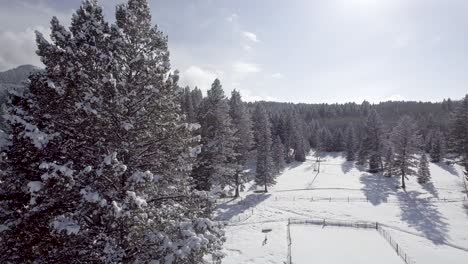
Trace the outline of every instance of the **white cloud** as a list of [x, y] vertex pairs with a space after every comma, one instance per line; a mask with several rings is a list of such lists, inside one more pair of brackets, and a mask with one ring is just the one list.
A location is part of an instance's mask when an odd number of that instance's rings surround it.
[[233, 70], [238, 73], [248, 74], [249, 73], [257, 73], [261, 71], [261, 68], [257, 65], [255, 64], [238, 61], [238, 62], [233, 63]]
[[233, 22], [237, 20], [238, 19], [238, 15], [235, 13], [232, 14], [225, 19], [229, 22]]
[[242, 32], [242, 33], [244, 37], [253, 42], [259, 42], [259, 38], [258, 40], [257, 35], [251, 32], [245, 31]]
[[284, 75], [280, 73], [275, 73], [270, 76], [275, 79], [280, 79], [284, 78]]
[[211, 71], [203, 69], [197, 66], [192, 65], [184, 71], [180, 73], [180, 86], [189, 86], [192, 88], [197, 87], [204, 91], [208, 90], [213, 82], [216, 78], [220, 78], [222, 76], [222, 72], [216, 71]]
[[23, 31], [0, 31], [0, 71], [6, 70], [24, 64], [32, 64], [38, 66], [43, 66], [41, 62], [39, 57], [35, 53], [36, 49], [35, 36], [34, 31], [37, 30], [41, 32], [46, 36], [48, 35], [47, 32], [50, 31], [42, 27], [37, 27], [35, 28], [28, 28]]
[[392, 101], [404, 101], [405, 99], [402, 95], [398, 94], [393, 94], [380, 100], [381, 102]]
[[242, 47], [245, 51], [250, 52], [252, 51], [252, 47], [251, 46], [247, 44], [243, 44]]
[[242, 100], [246, 102], [265, 101], [279, 101], [277, 98], [269, 96], [263, 96], [252, 94], [253, 93], [249, 90], [243, 89], [238, 89], [236, 88], [240, 93], [242, 97]]

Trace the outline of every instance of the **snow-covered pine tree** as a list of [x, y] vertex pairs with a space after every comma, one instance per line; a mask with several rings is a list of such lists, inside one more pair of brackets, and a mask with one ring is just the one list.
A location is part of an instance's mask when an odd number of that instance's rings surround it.
[[355, 160], [355, 147], [356, 141], [355, 136], [354, 129], [351, 125], [347, 127], [346, 134], [345, 145], [346, 159], [347, 161], [351, 161]]
[[233, 90], [229, 102], [229, 110], [230, 116], [232, 120], [232, 124], [235, 130], [234, 135], [237, 139], [235, 143], [234, 148], [236, 155], [236, 161], [238, 165], [235, 176], [235, 197], [239, 197], [239, 189], [242, 187], [246, 180], [242, 172], [246, 163], [248, 159], [248, 155], [253, 143], [253, 139], [251, 119], [248, 112], [246, 110], [240, 94], [237, 90]]
[[406, 188], [405, 179], [410, 175], [415, 175], [416, 173], [415, 169], [417, 168], [418, 162], [416, 156], [419, 150], [421, 144], [417, 126], [415, 121], [411, 117], [404, 115], [398, 122], [397, 126], [392, 130], [391, 141], [393, 145], [394, 153], [394, 161], [395, 175], [401, 177], [402, 187], [404, 189]]
[[303, 125], [302, 120], [299, 119], [296, 113], [290, 112], [287, 116], [283, 116], [287, 119], [285, 120], [286, 128], [286, 140], [285, 145], [286, 149], [293, 149], [294, 151], [293, 156], [289, 155], [286, 156], [286, 160], [288, 163], [294, 160], [302, 162], [305, 161], [306, 151], [306, 143], [303, 134], [304, 128], [303, 130]]
[[192, 105], [194, 109], [195, 114], [195, 118], [196, 118], [198, 114], [198, 110], [201, 103], [203, 99], [203, 95], [201, 90], [197, 87], [195, 87], [191, 92], [192, 101]]
[[384, 176], [389, 177], [395, 175], [394, 156], [393, 148], [390, 146], [388, 146], [386, 152], [384, 164]]
[[377, 172], [382, 169], [383, 165], [382, 158], [383, 142], [382, 138], [383, 134], [383, 125], [379, 115], [378, 114], [375, 109], [371, 109], [366, 121], [363, 141], [361, 147], [360, 153], [366, 156], [366, 162], [369, 166], [369, 172], [373, 173]]
[[417, 176], [418, 183], [422, 184], [427, 182], [430, 181], [430, 173], [428, 161], [427, 156], [425, 153], [422, 153], [421, 157], [420, 157]]
[[334, 130], [333, 137], [333, 148], [332, 150], [336, 152], [340, 152], [344, 150], [345, 148], [345, 138], [341, 129], [338, 128]]
[[307, 154], [308, 148], [310, 149], [310, 146], [308, 146], [306, 141], [304, 137], [304, 126], [303, 119], [299, 118], [299, 117], [296, 113], [294, 116], [294, 125], [295, 129], [293, 134], [294, 150], [295, 148], [294, 156], [295, 160], [300, 162], [304, 162]]
[[198, 120], [201, 126], [200, 131], [202, 147], [201, 152], [197, 158], [197, 162], [193, 170], [193, 175], [198, 190], [210, 190], [214, 187], [223, 189], [228, 186], [234, 189], [236, 185], [236, 173], [239, 169], [237, 162], [237, 154], [235, 150], [236, 143], [239, 139], [234, 135], [234, 131], [229, 113], [229, 106], [220, 82], [217, 78], [213, 83], [210, 90], [207, 91], [207, 97], [203, 100], [199, 111]]
[[[290, 163], [293, 159], [293, 151], [291, 151], [292, 147], [291, 138], [289, 135], [290, 134], [289, 130], [289, 126], [288, 117], [284, 113], [279, 117], [279, 121], [277, 127], [277, 133], [280, 137], [283, 144], [284, 150], [284, 159], [286, 163]], [[254, 125], [255, 127], [255, 122]]]
[[455, 153], [459, 158], [459, 163], [464, 167], [465, 171], [465, 175], [468, 180], [468, 93], [464, 98], [461, 103], [456, 110], [455, 110], [451, 119], [451, 129], [450, 133], [451, 141], [451, 152]]
[[271, 149], [272, 142], [271, 135], [271, 126], [269, 118], [267, 113], [263, 105], [257, 103], [253, 116], [256, 122], [255, 126], [257, 161], [255, 181], [258, 186], [264, 186], [264, 191], [267, 192], [269, 187], [275, 183], [275, 176], [273, 172], [273, 163]]
[[432, 137], [431, 144], [430, 155], [431, 161], [436, 163], [440, 162], [444, 159], [445, 153], [445, 143], [444, 138], [442, 133], [439, 129], [434, 132]]
[[320, 131], [320, 139], [321, 149], [322, 151], [326, 151], [328, 152], [333, 150], [333, 142], [332, 135], [330, 131], [327, 127], [322, 127], [322, 129]]
[[286, 164], [285, 165], [284, 154], [284, 147], [281, 141], [281, 139], [278, 135], [274, 138], [272, 146], [272, 155], [274, 170], [273, 172], [277, 175], [283, 170]]
[[169, 76], [169, 61], [166, 37], [152, 25], [148, 5], [145, 0], [132, 0], [117, 8], [116, 23], [111, 29], [104, 20], [101, 9], [94, 0], [87, 0], [73, 15], [70, 30], [65, 29], [56, 18], [52, 19], [52, 44], [37, 33], [38, 54], [46, 66], [46, 70], [31, 77], [28, 87], [14, 95], [8, 113], [8, 121], [12, 127], [13, 145], [5, 154], [2, 164], [0, 203], [2, 230], [0, 242], [0, 262], [37, 263], [87, 262], [92, 263], [134, 263], [147, 262], [194, 263], [201, 262], [204, 255], [212, 254], [219, 259], [223, 233], [217, 224], [209, 220], [212, 206], [210, 198], [205, 192], [193, 192], [187, 172], [190, 168], [189, 146], [193, 140], [181, 116], [175, 82], [178, 76]]
[[181, 95], [181, 107], [183, 112], [186, 116], [186, 120], [191, 123], [195, 123], [196, 122], [195, 113], [194, 106], [193, 108], [192, 96], [191, 92], [190, 87], [186, 86], [183, 90], [182, 94]]

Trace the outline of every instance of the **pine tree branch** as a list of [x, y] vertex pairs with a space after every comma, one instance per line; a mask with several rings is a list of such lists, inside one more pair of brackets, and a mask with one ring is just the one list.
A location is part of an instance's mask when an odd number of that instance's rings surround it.
[[175, 196], [166, 196], [150, 199], [152, 200], [146, 201], [149, 203], [153, 203], [168, 200], [179, 200], [187, 198], [189, 198], [189, 196], [185, 195], [177, 195]]

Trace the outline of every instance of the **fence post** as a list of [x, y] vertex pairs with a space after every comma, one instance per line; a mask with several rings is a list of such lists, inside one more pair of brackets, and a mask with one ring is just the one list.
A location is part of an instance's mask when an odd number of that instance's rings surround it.
[[291, 248], [292, 240], [291, 242], [290, 227], [290, 218], [288, 218], [287, 233], [288, 246], [287, 259], [287, 264], [292, 264]]
[[378, 222], [376, 222], [375, 227], [377, 231], [378, 229]]

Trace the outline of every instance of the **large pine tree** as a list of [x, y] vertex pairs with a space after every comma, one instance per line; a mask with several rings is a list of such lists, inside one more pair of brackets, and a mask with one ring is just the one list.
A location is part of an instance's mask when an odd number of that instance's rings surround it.
[[206, 193], [192, 191], [188, 171], [192, 163], [188, 152], [192, 139], [181, 115], [176, 83], [178, 77], [169, 75], [170, 68], [166, 37], [153, 25], [146, 0], [131, 0], [117, 8], [115, 25], [108, 26], [96, 1], [88, 0], [74, 13], [69, 31], [56, 18], [52, 18], [52, 44], [37, 33], [38, 54], [46, 66], [45, 71], [33, 75], [27, 88], [13, 96], [8, 111], [8, 121], [12, 128], [13, 146], [3, 154], [0, 199], [0, 221], [4, 227], [0, 241], [0, 262], [33, 263], [137, 263], [160, 262], [191, 263], [201, 262], [204, 255], [210, 253], [219, 258], [223, 232], [210, 220], [212, 205]]
[[429, 165], [428, 161], [427, 156], [425, 153], [423, 153], [420, 158], [417, 176], [418, 182], [419, 183], [421, 184], [426, 183], [430, 180], [430, 172]]
[[356, 145], [355, 147], [356, 143], [354, 128], [351, 126], [349, 126], [346, 131], [345, 148], [346, 155], [346, 159], [347, 161], [351, 161], [355, 160], [356, 152], [355, 154]]
[[371, 109], [369, 114], [365, 125], [364, 136], [361, 146], [360, 152], [361, 158], [365, 157], [365, 161], [369, 167], [369, 172], [373, 173], [377, 172], [382, 169], [383, 165], [382, 157], [383, 145], [383, 125], [379, 115], [378, 114], [375, 109]]
[[445, 143], [444, 138], [442, 133], [439, 128], [438, 130], [437, 130], [433, 133], [431, 143], [430, 153], [431, 161], [436, 163], [439, 162], [443, 161], [445, 154]]
[[252, 126], [251, 121], [249, 114], [246, 110], [240, 94], [237, 90], [233, 90], [229, 102], [229, 110], [230, 116], [232, 120], [232, 124], [234, 128], [234, 136], [236, 139], [234, 149], [236, 156], [237, 169], [234, 176], [235, 197], [239, 197], [239, 189], [242, 187], [246, 180], [246, 175], [243, 174], [243, 170], [249, 157], [249, 152], [252, 146], [253, 142]]
[[465, 175], [468, 180], [468, 95], [466, 95], [454, 113], [451, 120], [451, 151], [456, 154], [459, 158], [459, 163], [464, 167], [465, 171]]
[[223, 189], [227, 187], [235, 188], [236, 184], [236, 173], [239, 169], [237, 162], [237, 154], [235, 150], [235, 144], [239, 139], [235, 136], [229, 111], [229, 106], [220, 82], [217, 78], [213, 83], [210, 90], [207, 91], [207, 97], [201, 102], [198, 119], [201, 126], [200, 131], [202, 148], [193, 171], [193, 176], [195, 180], [197, 189], [202, 190], [210, 190], [214, 187]]
[[257, 159], [257, 164], [255, 181], [258, 186], [264, 185], [264, 191], [267, 192], [269, 187], [275, 183], [275, 175], [273, 169], [273, 163], [271, 151], [272, 140], [271, 137], [271, 126], [269, 118], [267, 113], [262, 104], [258, 104], [255, 109], [253, 117], [256, 123], [255, 126], [256, 143]]
[[394, 155], [394, 162], [395, 174], [401, 177], [402, 188], [405, 189], [406, 188], [405, 179], [410, 175], [416, 175], [416, 170], [418, 163], [416, 156], [421, 146], [421, 142], [420, 138], [418, 134], [418, 130], [416, 123], [413, 119], [406, 115], [405, 114], [398, 122], [397, 126], [393, 130], [391, 136], [391, 142], [393, 143]]
[[395, 165], [393, 148], [389, 146], [390, 147], [387, 147], [384, 164], [384, 176], [389, 177], [393, 176], [395, 173]]
[[284, 147], [279, 136], [276, 136], [273, 141], [272, 146], [272, 159], [274, 168], [273, 173], [278, 174], [283, 170], [285, 166], [284, 153]]

